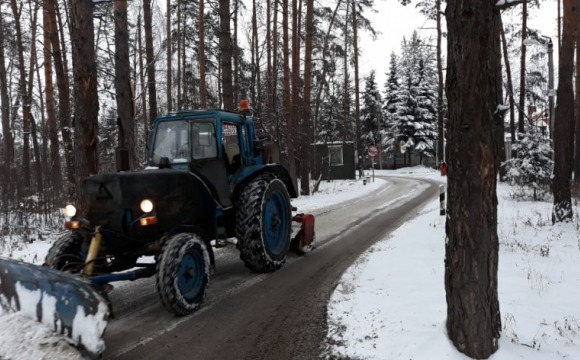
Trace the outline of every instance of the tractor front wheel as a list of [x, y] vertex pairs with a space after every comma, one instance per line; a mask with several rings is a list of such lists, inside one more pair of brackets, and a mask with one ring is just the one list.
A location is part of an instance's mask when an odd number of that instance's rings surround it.
[[75, 273], [79, 272], [83, 269], [85, 256], [82, 251], [82, 246], [83, 240], [79, 235], [71, 233], [67, 233], [55, 241], [50, 248], [45, 259], [44, 266], [62, 271]]
[[170, 238], [164, 247], [157, 261], [157, 274], [156, 285], [162, 304], [169, 312], [179, 315], [186, 315], [195, 312], [200, 306], [204, 298], [209, 279], [210, 267], [210, 257], [205, 243], [199, 235], [190, 233], [181, 233]]
[[240, 257], [248, 268], [256, 272], [270, 272], [279, 269], [284, 262], [290, 246], [291, 220], [291, 209], [289, 196], [285, 184], [279, 179], [266, 176], [256, 178], [244, 188], [237, 203], [236, 232], [238, 239], [238, 247], [240, 251]]

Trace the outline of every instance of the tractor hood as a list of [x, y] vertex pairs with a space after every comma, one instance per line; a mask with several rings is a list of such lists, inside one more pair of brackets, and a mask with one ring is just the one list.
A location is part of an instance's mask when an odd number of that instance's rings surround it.
[[[138, 237], [140, 242], [150, 240], [160, 236], [178, 225], [213, 224], [216, 204], [206, 186], [199, 176], [184, 170], [163, 169], [101, 174], [89, 177], [84, 180], [82, 186], [83, 193], [87, 206], [86, 216], [93, 226], [100, 225], [103, 230], [109, 230], [130, 237]], [[142, 227], [139, 222], [140, 217], [156, 215], [158, 224]], [[153, 211], [145, 214], [140, 208], [140, 203], [147, 198], [153, 203]]]

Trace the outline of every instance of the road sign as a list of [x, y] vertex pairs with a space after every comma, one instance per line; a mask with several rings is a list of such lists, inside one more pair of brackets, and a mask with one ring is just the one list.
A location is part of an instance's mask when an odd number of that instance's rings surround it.
[[377, 156], [379, 152], [377, 147], [374, 145], [372, 145], [368, 147], [367, 151], [368, 157], [369, 155], [372, 159], [373, 158]]

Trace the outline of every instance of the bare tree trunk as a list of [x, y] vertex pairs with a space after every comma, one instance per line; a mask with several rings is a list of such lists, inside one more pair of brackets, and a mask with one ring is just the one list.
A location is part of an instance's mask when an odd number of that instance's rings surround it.
[[438, 138], [437, 154], [439, 162], [444, 162], [445, 160], [444, 148], [445, 138], [444, 124], [443, 107], [444, 85], [442, 58], [442, 47], [441, 10], [441, 0], [436, 0], [436, 16], [437, 38], [437, 63], [438, 85], [437, 110]]
[[[26, 192], [30, 190], [30, 178], [31, 174], [30, 169], [30, 111], [31, 102], [28, 96], [26, 73], [24, 61], [24, 46], [22, 38], [22, 32], [20, 20], [20, 16], [21, 12], [15, 0], [11, 0], [10, 3], [14, 20], [14, 24], [16, 35], [16, 39], [19, 76], [19, 92], [22, 99], [21, 104], [22, 104], [23, 146], [21, 182]], [[22, 7], [24, 3], [20, 3]]]
[[177, 85], [177, 109], [180, 110], [183, 108], [183, 95], [182, 97], [183, 89], [183, 84], [182, 69], [181, 65], [183, 56], [182, 53], [181, 40], [183, 36], [182, 33], [183, 29], [182, 24], [182, 13], [181, 9], [182, 5], [180, 1], [178, 1], [177, 8], [177, 21], [178, 25], [177, 34], [177, 41], [176, 39], [177, 47], [177, 75], [176, 79]]
[[[30, 52], [31, 56], [28, 73], [28, 82], [26, 98], [28, 99], [28, 108], [30, 125], [30, 129], [32, 137], [33, 147], [35, 162], [34, 162], [37, 192], [39, 194], [44, 193], [43, 182], [42, 161], [40, 149], [37, 136], [38, 134], [35, 120], [31, 112], [33, 90], [34, 76], [37, 60], [36, 41], [33, 41], [30, 46]], [[31, 38], [36, 40], [37, 23], [38, 11], [40, 7], [40, 3], [36, 2], [33, 9], [32, 4], [30, 4], [31, 32]]]
[[[509, 57], [506, 40], [504, 27], [503, 26], [503, 22], [501, 22], [501, 17], [500, 15], [501, 29], [501, 36], [503, 53], [506, 72], [507, 78], [507, 84], [509, 101], [510, 113], [510, 129], [511, 141], [513, 145], [516, 141], [515, 126], [515, 107], [513, 90], [513, 86], [510, 62], [509, 61]], [[512, 155], [513, 157], [513, 150]]]
[[561, 11], [561, 1], [563, 0], [556, 0], [557, 4], [557, 40], [558, 50], [558, 54], [560, 53], [562, 36], [561, 25], [562, 18]]
[[[349, 118], [350, 116], [350, 102], [349, 83], [348, 60], [348, 53], [349, 43], [348, 39], [349, 21], [345, 21], [344, 40], [344, 80], [344, 85], [343, 110], [343, 114], [344, 120], [342, 135], [343, 140], [345, 140], [347, 136], [347, 126], [350, 122]], [[346, 19], [349, 19], [350, 2], [346, 0]], [[358, 154], [359, 157], [362, 154]], [[358, 158], [357, 160], [356, 160], [358, 165]]]
[[142, 38], [141, 15], [139, 13], [137, 26], [138, 42], [139, 66], [140, 68], [139, 75], [141, 86], [140, 93], [142, 108], [142, 113], [143, 121], [145, 136], [145, 141], [147, 142], [149, 138], [150, 128], [150, 123], [148, 118], [147, 105], [147, 95], [145, 79], [145, 75], [146, 71], [143, 56], [144, 52]]
[[[76, 171], [77, 189], [81, 189], [80, 185], [83, 178], [97, 173], [99, 168], [98, 149], [98, 114], [99, 108], [97, 86], [97, 74], [94, 38], [93, 9], [92, 3], [84, 1], [72, 1], [70, 18], [72, 31], [71, 37], [74, 83], [74, 108]], [[79, 196], [78, 201], [81, 210], [85, 209], [86, 205], [83, 198]]]
[[[272, 27], [271, 20], [271, 0], [266, 0], [266, 46], [267, 68], [266, 75], [267, 79], [266, 84], [266, 100], [267, 112], [266, 116], [270, 117], [272, 114], [273, 101], [272, 103], [273, 81], [272, 54], [272, 50], [271, 27]], [[274, 23], [274, 27], [278, 26]]]
[[329, 55], [329, 43], [330, 33], [333, 28], [337, 13], [342, 2], [342, 0], [338, 0], [334, 11], [328, 26], [328, 28], [323, 42], [322, 59], [321, 63], [324, 64], [322, 69], [322, 73], [318, 79], [319, 86], [318, 87], [315, 101], [314, 128], [318, 122], [319, 114], [319, 110], [321, 99], [322, 92], [325, 87], [326, 79], [326, 75], [328, 66], [326, 66], [326, 60]]
[[[173, 111], [173, 107], [172, 70], [172, 45], [171, 22], [171, 0], [166, 0], [166, 21], [167, 55], [167, 105], [167, 111], [169, 112]], [[200, 9], [203, 9], [203, 0], [200, 0]], [[203, 12], [202, 10], [199, 11]]]
[[[238, 26], [239, 6], [240, 0], [234, 0], [233, 23], [233, 29], [234, 31], [232, 40], [233, 44], [233, 89], [234, 99], [240, 99], [240, 96], [246, 97], [247, 94], [240, 95], [241, 90], [239, 82], [240, 74], [240, 67], [239, 65], [240, 55], [238, 43]], [[253, 98], [252, 101], [257, 102]], [[255, 106], [259, 106], [259, 104], [255, 104]]]
[[526, 109], [525, 108], [525, 100], [526, 86], [525, 81], [526, 75], [525, 71], [526, 63], [526, 46], [524, 45], [524, 41], [527, 36], [527, 1], [524, 1], [522, 5], [522, 21], [521, 44], [521, 53], [520, 76], [520, 95], [519, 99], [518, 132], [520, 133], [524, 133], [524, 117]]
[[500, 17], [494, 1], [466, 0], [449, 0], [446, 13], [448, 33], [447, 95], [449, 102], [448, 181], [448, 215], [446, 225], [446, 236], [445, 282], [447, 305], [447, 328], [448, 336], [459, 351], [473, 358], [487, 358], [496, 351], [501, 329], [501, 320], [497, 290], [498, 252], [496, 179], [493, 115], [497, 106], [497, 87], [502, 79], [497, 79], [497, 49], [499, 38], [495, 30]]
[[44, 53], [43, 51], [44, 61], [45, 93], [48, 135], [50, 142], [50, 151], [48, 172], [50, 175], [54, 193], [60, 193], [62, 186], [62, 173], [59, 150], [58, 128], [57, 124], [54, 94], [53, 75], [53, 71], [51, 53], [52, 49], [51, 40], [51, 33], [56, 32], [56, 27], [51, 18], [50, 13], [55, 11], [52, 5], [51, 1], [45, 0], [43, 4], [44, 8], [43, 16], [44, 36]]
[[[131, 70], [129, 60], [127, 5], [127, 1], [115, 1], [113, 4], [115, 23], [115, 78], [116, 100], [119, 130], [119, 147], [128, 152], [128, 162], [129, 169], [122, 170], [131, 170], [136, 168], [137, 164], [135, 149], [135, 132], [133, 108], [134, 101], [131, 89], [131, 83], [130, 78]], [[117, 163], [117, 168], [121, 170], [123, 164]], [[122, 162], [122, 158], [117, 160]]]
[[[259, 116], [261, 114], [262, 102], [262, 86], [261, 79], [260, 56], [260, 51], [256, 51], [256, 57], [255, 61], [256, 67], [256, 80], [257, 96], [255, 100], [256, 102], [255, 109], [256, 107], [256, 112]], [[256, 46], [256, 50], [259, 50], [260, 47], [259, 42], [257, 27], [257, 11], [253, 19], [254, 25], [253, 24], [254, 32], [254, 41]], [[236, 43], [236, 50], [237, 48], [237, 41]], [[236, 56], [237, 58], [237, 53]]]
[[363, 151], [363, 146], [361, 136], [360, 111], [359, 77], [358, 44], [358, 25], [357, 14], [358, 10], [355, 0], [352, 1], [353, 23], [353, 43], [355, 80], [355, 111], [356, 143], [356, 147], [358, 155], [358, 166], [360, 178], [363, 174], [363, 162], [362, 157]]
[[[54, 27], [55, 31], [51, 32], [50, 35], [58, 91], [58, 95], [60, 128], [63, 141], [65, 161], [65, 170], [66, 178], [69, 184], [67, 187], [69, 191], [67, 195], [72, 198], [76, 192], [76, 186], [73, 141], [71, 123], [71, 100], [68, 73], [68, 65], [65, 54], [66, 50], [61, 40], [64, 36], [61, 18], [57, 0], [47, 0], [51, 10], [48, 13], [51, 19], [51, 23]], [[56, 31], [57, 17], [59, 20], [59, 32]]]
[[[6, 167], [1, 169], [8, 175], [14, 162], [14, 141], [13, 132], [10, 123], [10, 102], [8, 92], [7, 71], [5, 61], [5, 54], [4, 49], [6, 45], [6, 40], [3, 31], [0, 31], [0, 94], [1, 110], [2, 126], [3, 146], [4, 152], [3, 165]], [[0, 28], [4, 29], [4, 19], [0, 15]]]
[[149, 98], [149, 119], [152, 123], [157, 116], [157, 102], [156, 79], [155, 60], [152, 27], [152, 23], [151, 0], [143, 0], [144, 20], [145, 41], [147, 64], [147, 75]]
[[288, 0], [282, 0], [282, 10], [283, 22], [282, 26], [283, 30], [284, 81], [284, 118], [286, 121], [286, 138], [288, 169], [290, 175], [292, 179], [296, 179], [296, 170], [294, 148], [294, 128], [292, 112], [290, 81], [290, 56], [289, 43], [288, 20]]
[[559, 56], [559, 73], [557, 95], [556, 120], [554, 126], [554, 174], [552, 182], [552, 189], [554, 197], [554, 204], [552, 218], [554, 222], [567, 222], [573, 220], [573, 213], [571, 199], [572, 166], [574, 150], [574, 95], [572, 78], [574, 70], [574, 49], [576, 25], [576, 10], [577, 0], [563, 0], [563, 6], [564, 16], [562, 34], [562, 44]]
[[204, 4], [204, 0], [200, 0], [199, 3], [199, 62], [200, 84], [200, 108], [207, 108], [207, 94], [206, 75], [205, 44], [205, 35]]
[[[576, 184], [580, 186], [580, 28], [576, 28], [576, 47], [575, 90], [576, 91], [575, 98], [576, 99], [575, 106], [575, 144], [574, 167], [574, 179]], [[580, 10], [577, 13], [577, 22], [580, 22]]]
[[[494, 133], [493, 144], [495, 144], [495, 166], [496, 174], [500, 174], [500, 180], [504, 178], [505, 172], [501, 166], [502, 163], [506, 160], [505, 143], [504, 118], [504, 113], [496, 110], [494, 112]], [[498, 105], [503, 103], [503, 87], [502, 64], [502, 48], [501, 36], [503, 28], [503, 25], [501, 21], [501, 14], [498, 15], [494, 24], [494, 36], [496, 68], [496, 73], [494, 78], [495, 82], [495, 88], [496, 96], [495, 103]]]
[[300, 144], [296, 136], [297, 132], [296, 130], [300, 127], [299, 121], [300, 107], [301, 105], [299, 96], [301, 88], [300, 87], [300, 27], [298, 1], [300, 0], [292, 0], [292, 25], [291, 48], [292, 65], [291, 76], [291, 106], [289, 111], [289, 115], [292, 120], [288, 123], [292, 125], [292, 127], [288, 132], [288, 143], [292, 148], [292, 154], [295, 156], [300, 155], [301, 151], [296, 151], [296, 146]]
[[301, 184], [302, 195], [310, 195], [310, 186], [311, 156], [312, 137], [311, 114], [312, 73], [312, 60], [314, 28], [314, 0], [307, 0], [306, 19], [305, 55], [304, 74], [304, 96], [303, 119], [302, 129], [303, 133], [302, 140]]
[[[278, 43], [278, 6], [279, 0], [274, 0], [274, 11], [273, 22], [274, 24], [272, 40], [273, 42], [273, 48], [272, 50], [273, 54], [272, 65], [273, 69], [272, 80], [271, 78], [272, 84], [272, 112], [277, 119], [277, 109], [278, 69], [279, 64]], [[278, 136], [278, 141], [280, 140]], [[279, 131], [279, 129], [276, 130]]]
[[232, 43], [230, 25], [230, 0], [219, 0], [220, 32], [219, 43], [221, 50], [221, 55], [220, 59], [222, 76], [221, 76], [223, 103], [224, 110], [234, 110], [232, 76]]
[[253, 101], [257, 106], [257, 94], [256, 96], [258, 69], [258, 56], [259, 48], [258, 50], [257, 31], [257, 12], [256, 1], [252, 0], [252, 18], [251, 41], [250, 46], [251, 50], [251, 55], [252, 83], [250, 91], [250, 95]]

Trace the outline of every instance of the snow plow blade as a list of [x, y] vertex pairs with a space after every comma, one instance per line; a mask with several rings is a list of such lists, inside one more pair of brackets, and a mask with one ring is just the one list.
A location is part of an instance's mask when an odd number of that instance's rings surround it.
[[110, 310], [107, 300], [96, 291], [88, 280], [52, 269], [0, 257], [0, 305], [6, 312], [19, 312], [28, 317], [47, 325], [57, 333], [65, 336], [82, 352], [92, 358], [100, 357], [105, 348], [102, 336], [110, 316]]

